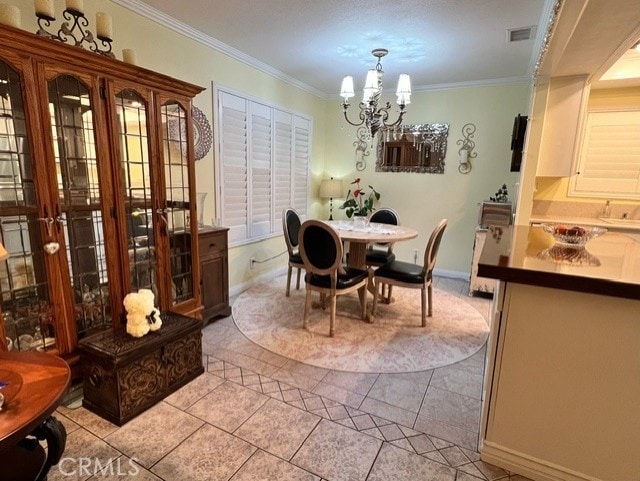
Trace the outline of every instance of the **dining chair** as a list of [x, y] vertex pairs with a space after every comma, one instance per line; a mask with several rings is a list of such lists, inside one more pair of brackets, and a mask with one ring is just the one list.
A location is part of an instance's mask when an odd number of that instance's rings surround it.
[[[374, 288], [374, 299], [372, 315], [376, 314], [378, 299], [380, 295], [379, 286], [386, 284], [410, 288], [420, 288], [422, 296], [421, 305], [422, 327], [426, 327], [426, 316], [432, 317], [433, 273], [438, 251], [444, 231], [448, 223], [447, 219], [442, 219], [431, 234], [425, 250], [423, 266], [411, 263], [395, 260], [379, 267], [373, 274]], [[427, 297], [428, 299], [428, 315], [427, 312]]]
[[[366, 264], [372, 266], [380, 266], [395, 259], [395, 254], [392, 254], [394, 243], [377, 243], [368, 247], [366, 253]], [[372, 222], [393, 225], [400, 225], [399, 217], [396, 211], [390, 208], [380, 208], [373, 213], [368, 221]]]
[[[378, 267], [394, 260], [396, 257], [393, 252], [394, 242], [389, 243], [376, 243], [367, 247], [365, 260], [367, 266]], [[387, 207], [376, 210], [370, 217], [370, 222], [374, 222], [391, 225], [400, 225], [399, 217], [396, 211]], [[392, 293], [392, 286], [388, 284], [385, 299], [390, 301]], [[383, 284], [383, 293], [385, 288]]]
[[357, 290], [360, 298], [361, 310], [361, 318], [366, 320], [366, 293], [369, 276], [368, 271], [342, 265], [343, 248], [342, 242], [335, 230], [325, 223], [317, 220], [307, 220], [302, 224], [299, 235], [300, 245], [300, 251], [306, 272], [305, 276], [306, 294], [303, 322], [303, 328], [307, 330], [309, 313], [311, 306], [312, 291], [320, 292], [321, 297], [329, 297], [330, 303], [330, 322], [329, 335], [333, 338], [335, 330], [336, 302], [337, 297]]
[[299, 252], [298, 237], [301, 224], [300, 218], [296, 210], [290, 207], [284, 209], [282, 214], [283, 232], [288, 251], [288, 266], [286, 292], [288, 298], [290, 294], [290, 284], [293, 267], [297, 269], [296, 290], [300, 289], [300, 284], [301, 270], [305, 267]]

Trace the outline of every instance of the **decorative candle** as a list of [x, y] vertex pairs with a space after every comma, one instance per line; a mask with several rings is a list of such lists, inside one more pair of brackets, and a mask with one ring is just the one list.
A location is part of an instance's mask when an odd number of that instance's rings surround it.
[[75, 11], [80, 13], [84, 13], [84, 11], [83, 0], [66, 0], [66, 9]]
[[12, 5], [4, 4], [0, 4], [0, 23], [11, 27], [20, 28], [21, 24], [20, 10], [16, 6]]
[[97, 12], [96, 17], [96, 35], [100, 38], [112, 39], [112, 17], [108, 14], [104, 12]]
[[136, 53], [134, 49], [123, 49], [122, 51], [123, 57], [123, 61], [130, 64], [135, 65], [137, 65], [137, 60]]
[[53, 0], [35, 0], [35, 11], [37, 15], [43, 16], [51, 18], [55, 18], [54, 11], [54, 7]]

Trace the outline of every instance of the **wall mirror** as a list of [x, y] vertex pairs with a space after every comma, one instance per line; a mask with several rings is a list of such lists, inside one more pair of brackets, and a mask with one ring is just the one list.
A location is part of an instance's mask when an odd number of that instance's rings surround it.
[[376, 171], [385, 172], [444, 173], [444, 160], [446, 153], [448, 130], [448, 124], [420, 124], [416, 125], [400, 125], [380, 130], [380, 138], [377, 149]]

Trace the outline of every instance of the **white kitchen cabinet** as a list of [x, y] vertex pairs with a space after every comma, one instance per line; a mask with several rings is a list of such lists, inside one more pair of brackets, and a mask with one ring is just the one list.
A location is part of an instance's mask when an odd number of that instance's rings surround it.
[[574, 172], [575, 160], [578, 154], [583, 130], [583, 119], [587, 103], [589, 91], [586, 74], [577, 76], [557, 77], [550, 78], [547, 84], [542, 86], [542, 91], [538, 89], [534, 102], [546, 102], [544, 120], [541, 135], [536, 175], [542, 177], [570, 177]]

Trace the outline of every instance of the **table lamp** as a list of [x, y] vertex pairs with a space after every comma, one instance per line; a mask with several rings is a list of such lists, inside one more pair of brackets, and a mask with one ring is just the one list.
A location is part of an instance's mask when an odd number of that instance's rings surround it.
[[342, 197], [344, 189], [342, 180], [331, 177], [330, 179], [322, 179], [320, 187], [320, 198], [330, 198], [330, 215], [328, 220], [333, 220], [332, 213], [332, 204], [333, 198], [337, 198]]

